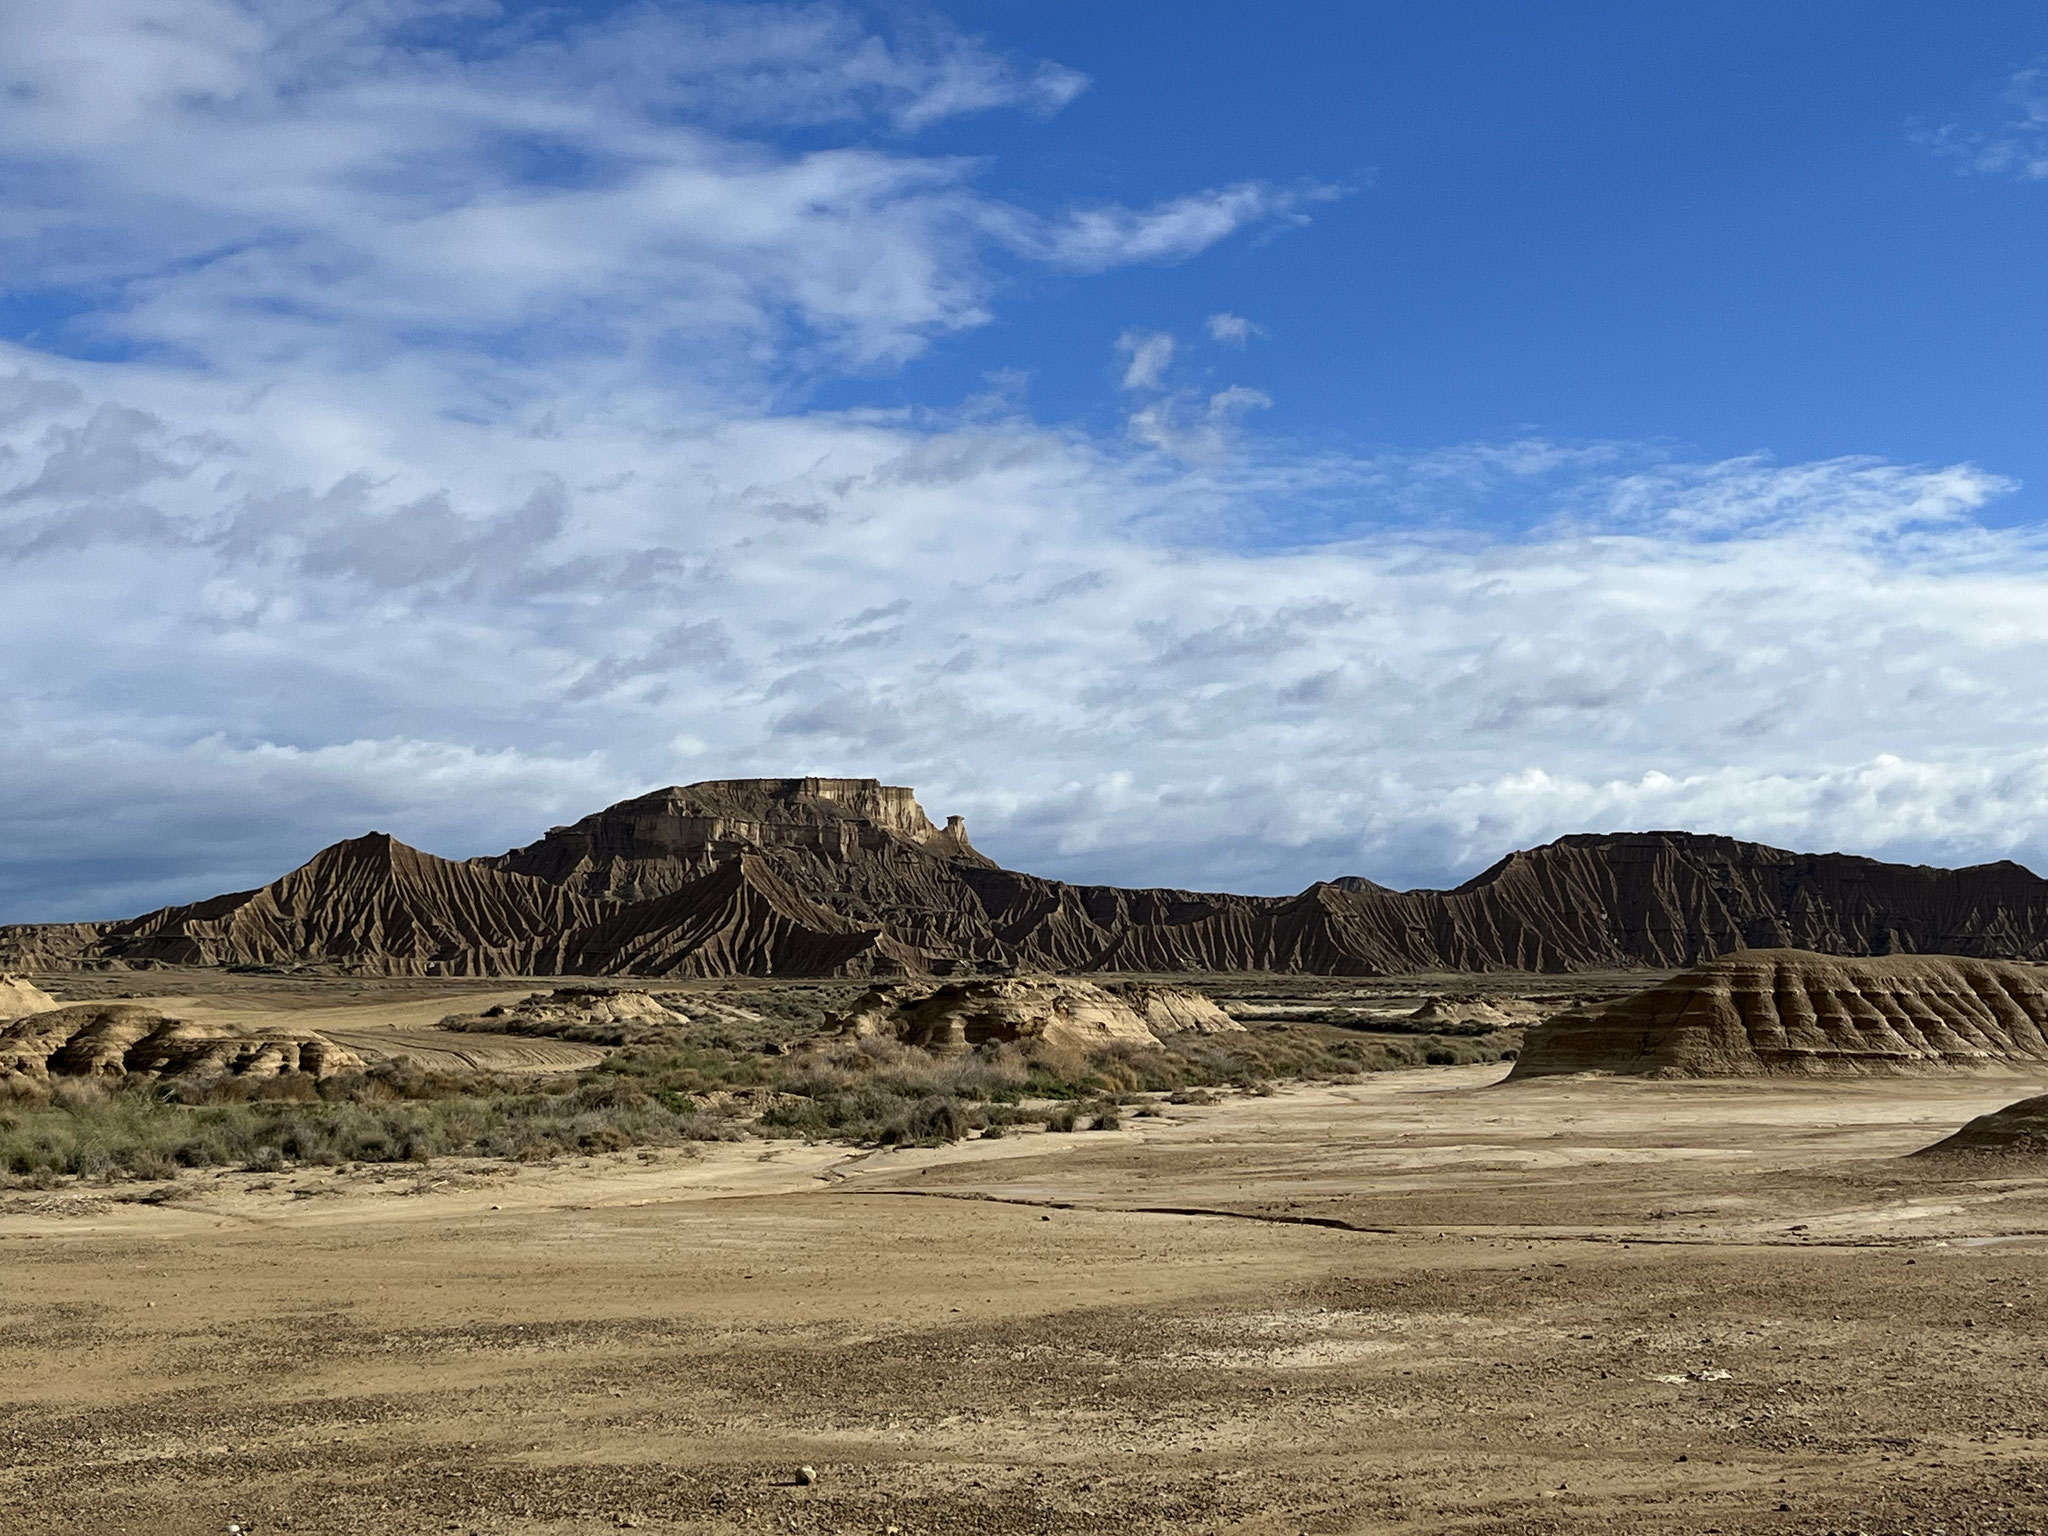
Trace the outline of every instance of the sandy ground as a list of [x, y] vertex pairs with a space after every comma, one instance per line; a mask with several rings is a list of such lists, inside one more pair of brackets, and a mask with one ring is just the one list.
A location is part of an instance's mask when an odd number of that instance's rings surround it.
[[1941, 1168], [1899, 1159], [1977, 1113], [2048, 1086], [2022, 1077], [1804, 1087], [1555, 1081], [1495, 1086], [1492, 1067], [1426, 1070], [1169, 1112], [1120, 1132], [1014, 1136], [940, 1151], [858, 1155], [845, 1148], [756, 1143], [520, 1169], [493, 1166], [189, 1178], [156, 1205], [69, 1192], [0, 1196], [0, 1529], [156, 1532], [875, 1532], [1759, 1532], [1986, 1533], [2048, 1530], [2048, 1169]]

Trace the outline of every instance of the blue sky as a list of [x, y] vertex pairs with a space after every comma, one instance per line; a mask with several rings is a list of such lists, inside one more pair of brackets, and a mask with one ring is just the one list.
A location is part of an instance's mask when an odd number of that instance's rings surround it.
[[1261, 427], [1319, 445], [1442, 445], [1535, 431], [1557, 439], [1656, 442], [1716, 459], [1762, 450], [1790, 460], [1870, 453], [1905, 462], [1976, 460], [2040, 484], [2048, 389], [2048, 298], [2039, 279], [2048, 197], [2022, 177], [1959, 174], [1959, 159], [1915, 141], [1949, 125], [1994, 135], [2010, 120], [2013, 76], [2048, 53], [2048, 25], [2038, 7], [1899, 5], [1369, 5], [1102, 7], [984, 3], [952, 11], [965, 26], [1086, 71], [1093, 84], [1056, 118], [957, 124], [945, 147], [993, 155], [987, 186], [1050, 207], [1078, 196], [1145, 202], [1197, 183], [1296, 179], [1350, 190], [1298, 229], [1235, 243], [1198, 261], [1038, 285], [986, 328], [904, 370], [893, 398], [934, 402], [959, 397], [980, 371], [1032, 359], [1032, 403], [1052, 417], [1099, 423], [1105, 408], [1100, 337], [1136, 323], [1196, 340], [1208, 312], [1245, 312], [1267, 330], [1239, 371], [1275, 401]]
[[1454, 882], [1510, 849], [1574, 831], [1667, 825], [1931, 862], [2048, 858], [2042, 226], [2048, 215], [2048, 20], [2029, 7], [1064, 4], [499, 6], [477, 0], [67, 0], [0, 11], [0, 766], [0, 919], [117, 915], [259, 881], [372, 824], [449, 856], [495, 851], [599, 805], [671, 781], [762, 774], [869, 774], [912, 785], [1008, 864], [1073, 878], [1281, 892], [1347, 871], [1397, 884]]

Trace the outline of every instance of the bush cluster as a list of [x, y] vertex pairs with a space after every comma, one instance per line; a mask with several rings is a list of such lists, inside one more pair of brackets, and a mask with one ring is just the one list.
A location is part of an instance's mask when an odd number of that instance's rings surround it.
[[1027, 1123], [1059, 1132], [1118, 1129], [1124, 1110], [1152, 1094], [1198, 1104], [1216, 1087], [1267, 1093], [1274, 1080], [1341, 1080], [1388, 1069], [1492, 1060], [1508, 1055], [1509, 1038], [1373, 1037], [1322, 1024], [1277, 1024], [1237, 1033], [1180, 1036], [1154, 1048], [1119, 1044], [1093, 1053], [1036, 1044], [999, 1044], [948, 1058], [882, 1039], [836, 1041], [783, 1055], [708, 1029], [701, 1039], [626, 1047], [575, 1077], [535, 1080], [427, 1070], [400, 1061], [320, 1081], [296, 1073], [265, 1080], [229, 1078], [168, 1088], [60, 1079], [45, 1102], [0, 1107], [0, 1184], [46, 1184], [60, 1178], [160, 1180], [186, 1168], [233, 1166], [271, 1171], [297, 1165], [415, 1162], [455, 1155], [527, 1160], [756, 1135], [895, 1145], [931, 1145]]
[[687, 1097], [651, 1095], [616, 1080], [585, 1078], [549, 1091], [499, 1080], [422, 1072], [399, 1063], [320, 1082], [296, 1073], [254, 1084], [229, 1077], [212, 1086], [167, 1092], [90, 1080], [59, 1080], [47, 1103], [0, 1110], [0, 1180], [43, 1185], [58, 1177], [161, 1179], [187, 1168], [238, 1166], [271, 1172], [290, 1165], [419, 1162], [453, 1154], [533, 1161], [563, 1155], [736, 1137], [743, 1134], [733, 1116], [709, 1111]]

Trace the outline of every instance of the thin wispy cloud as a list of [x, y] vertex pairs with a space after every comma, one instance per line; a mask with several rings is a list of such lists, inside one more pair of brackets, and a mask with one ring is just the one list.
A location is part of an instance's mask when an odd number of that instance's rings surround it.
[[1185, 260], [1253, 224], [1299, 220], [1309, 205], [1339, 195], [1334, 188], [1280, 189], [1252, 182], [1186, 195], [1144, 210], [1112, 205], [1075, 210], [1051, 219], [1027, 219], [1010, 210], [997, 210], [992, 220], [1013, 248], [1037, 260], [1085, 272], [1097, 272], [1128, 264]]
[[2012, 177], [2024, 180], [2048, 180], [2048, 73], [2036, 66], [2013, 74], [1994, 107], [1977, 122], [1953, 121], [1913, 132], [1916, 143], [1956, 162], [1959, 171], [1978, 175]]

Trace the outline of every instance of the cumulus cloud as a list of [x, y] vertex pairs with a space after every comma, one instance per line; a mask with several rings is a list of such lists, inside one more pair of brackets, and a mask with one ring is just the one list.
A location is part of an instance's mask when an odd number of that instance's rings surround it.
[[1245, 386], [1230, 386], [1205, 397], [1194, 391], [1182, 391], [1150, 401], [1129, 415], [1126, 428], [1136, 443], [1183, 460], [1219, 460], [1235, 446], [1241, 424], [1249, 411], [1269, 409], [1273, 401], [1265, 392]]

